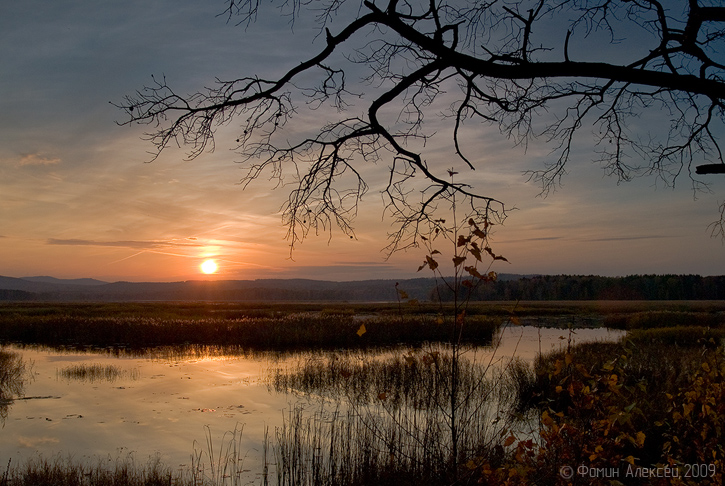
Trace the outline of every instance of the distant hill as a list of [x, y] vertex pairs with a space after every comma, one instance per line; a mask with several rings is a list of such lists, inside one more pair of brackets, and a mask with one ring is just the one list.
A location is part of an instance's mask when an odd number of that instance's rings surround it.
[[69, 279], [59, 279], [54, 277], [48, 276], [36, 276], [32, 277], [22, 277], [21, 280], [25, 280], [33, 282], [40, 282], [58, 284], [85, 285], [104, 285], [109, 282], [106, 282], [91, 278]]
[[[168, 282], [120, 282], [108, 283], [93, 279], [59, 279], [51, 277], [12, 278], [0, 276], [0, 301], [112, 302], [123, 301], [268, 301], [395, 302], [398, 298], [396, 285], [407, 294], [409, 299], [432, 300], [437, 297], [436, 280], [431, 278], [391, 280], [373, 280], [338, 282], [307, 279], [272, 279]], [[639, 275], [624, 277], [575, 276], [566, 275], [543, 276], [500, 274], [498, 281], [474, 288], [472, 300], [721, 300], [725, 300], [725, 276], [705, 277], [694, 275]], [[441, 287], [440, 294], [444, 300], [450, 300], [453, 296]]]

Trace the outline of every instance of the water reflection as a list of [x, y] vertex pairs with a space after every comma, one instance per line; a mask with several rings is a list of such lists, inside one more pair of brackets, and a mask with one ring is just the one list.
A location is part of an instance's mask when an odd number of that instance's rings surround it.
[[21, 357], [20, 353], [6, 351], [0, 348], [0, 420], [4, 424], [7, 418], [10, 406], [16, 398], [23, 395], [25, 383], [29, 376], [27, 364]]
[[[222, 441], [225, 433], [244, 426], [244, 434], [238, 441], [238, 448], [246, 453], [245, 468], [253, 471], [263, 463], [264, 433], [282, 426], [284, 416], [292, 410], [314, 413], [320, 408], [319, 395], [312, 392], [287, 392], [268, 388], [270, 370], [297, 368], [302, 363], [330, 359], [329, 352], [280, 353], [252, 351], [236, 346], [197, 346], [187, 345], [143, 349], [129, 349], [12, 347], [11, 351], [25, 361], [33, 361], [34, 381], [26, 384], [24, 393], [33, 400], [15, 401], [0, 435], [0, 456], [21, 463], [37, 454], [48, 457], [71, 455], [79, 460], [133, 453], [141, 461], [155, 456], [171, 467], [191, 467], [195, 445]], [[560, 329], [541, 329], [523, 326], [503, 329], [493, 359], [517, 356], [528, 362], [539, 352], [566, 346], [571, 336], [577, 342], [598, 339], [614, 340], [621, 334], [601, 329], [582, 329], [571, 335]], [[337, 352], [338, 358], [361, 363], [398, 354], [406, 365], [405, 355], [412, 359], [410, 347]], [[434, 365], [434, 356], [424, 347], [415, 356], [419, 366]], [[494, 350], [489, 347], [470, 350], [489, 357]], [[388, 405], [395, 397], [389, 393], [381, 403]], [[371, 388], [375, 398], [382, 393]], [[81, 376], [98, 376], [92, 380]]]
[[105, 381], [112, 383], [124, 377], [128, 377], [132, 380], [138, 380], [140, 376], [139, 370], [135, 368], [128, 370], [115, 365], [103, 365], [96, 363], [91, 364], [81, 364], [65, 367], [56, 371], [56, 375], [58, 379], [85, 381], [91, 383]]

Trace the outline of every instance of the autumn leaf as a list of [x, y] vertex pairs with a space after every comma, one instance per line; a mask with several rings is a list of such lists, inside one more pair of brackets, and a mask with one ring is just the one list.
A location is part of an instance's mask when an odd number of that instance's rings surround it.
[[457, 242], [457, 247], [461, 247], [466, 245], [470, 240], [470, 236], [469, 239], [462, 235], [459, 235]]
[[467, 272], [472, 276], [480, 279], [484, 279], [484, 276], [480, 274], [476, 268], [477, 267], [471, 266], [467, 266], [463, 269]]
[[438, 264], [432, 257], [428, 256], [426, 256], [426, 262], [430, 269], [434, 271], [438, 266]]
[[452, 259], [453, 262], [455, 267], [457, 267], [461, 264], [466, 260], [466, 257], [462, 256], [457, 256]]
[[383, 392], [378, 395], [378, 398], [383, 401], [386, 400], [387, 396], [385, 392]]
[[364, 324], [362, 324], [358, 330], [357, 333], [357, 335], [361, 337], [361, 336], [367, 332]]
[[516, 440], [513, 434], [506, 439], [503, 445], [505, 446], [503, 447], [507, 447], [513, 444], [515, 441]]
[[640, 431], [636, 433], [636, 445], [641, 449], [644, 445], [644, 441], [645, 443], [646, 436], [644, 432]]
[[508, 261], [505, 257], [498, 255], [494, 254], [490, 247], [488, 247], [488, 246], [483, 249], [495, 260], [500, 260], [508, 262]]

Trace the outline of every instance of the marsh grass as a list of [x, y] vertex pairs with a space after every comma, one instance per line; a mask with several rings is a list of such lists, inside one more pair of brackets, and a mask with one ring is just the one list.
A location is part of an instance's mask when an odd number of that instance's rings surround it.
[[195, 442], [191, 468], [192, 482], [195, 485], [238, 486], [245, 483], [245, 474], [250, 471], [243, 466], [248, 453], [242, 447], [243, 426], [236, 425], [233, 430], [225, 432], [219, 441], [215, 444], [210, 427], [205, 425], [205, 444], [201, 445]]
[[483, 401], [495, 399], [500, 400], [510, 397], [512, 388], [505, 385], [501, 370], [489, 361], [479, 361], [463, 357], [459, 359], [454, 378], [451, 355], [444, 346], [431, 347], [407, 349], [404, 353], [404, 348], [389, 349], [383, 356], [376, 359], [347, 352], [339, 352], [308, 357], [287, 368], [276, 367], [270, 370], [266, 379], [268, 386], [278, 392], [296, 391], [308, 395], [315, 395], [334, 400], [343, 399], [360, 405], [374, 403], [384, 396], [387, 404], [395, 408], [408, 407], [415, 409], [434, 409], [447, 400], [452, 386], [452, 380], [456, 380], [463, 396], [470, 400], [476, 397]]
[[101, 461], [94, 465], [80, 463], [67, 459], [56, 458], [52, 459], [38, 457], [28, 461], [22, 466], [14, 466], [9, 462], [0, 482], [0, 486], [188, 486], [195, 484], [174, 474], [157, 460], [151, 460], [145, 465], [136, 464], [131, 458]]
[[677, 327], [725, 327], [725, 314], [722, 310], [706, 311], [702, 310], [698, 311], [671, 309], [659, 309], [629, 313], [615, 313], [604, 317], [603, 325], [610, 328], [626, 330], [647, 329]]
[[601, 342], [576, 344], [567, 350], [548, 353], [537, 357], [533, 370], [521, 372], [516, 380], [516, 409], [522, 411], [541, 406], [559, 409], [565, 406], [566, 394], [556, 393], [554, 384], [561, 378], [551, 374], [551, 370], [557, 368], [556, 364], [568, 361], [577, 363], [577, 368], [569, 371], [580, 378], [586, 374], [602, 373], [611, 363], [618, 362], [625, 372], [620, 378], [622, 386], [645, 389], [650, 413], [654, 416], [662, 404], [668, 403], [667, 396], [676, 394], [679, 389], [687, 385], [692, 375], [699, 370], [704, 356], [716, 352], [721, 342], [713, 338], [708, 328], [680, 328], [674, 327], [634, 331], [617, 342], [605, 343]]
[[15, 397], [23, 396], [24, 392], [25, 383], [29, 378], [30, 373], [29, 364], [23, 360], [20, 354], [0, 349], [0, 422], [3, 423], [7, 417], [9, 407]]
[[[67, 346], [82, 347], [86, 346], [142, 348], [191, 344], [233, 346], [263, 350], [280, 350], [356, 348], [397, 344], [418, 344], [428, 341], [444, 341], [448, 336], [447, 328], [438, 324], [435, 316], [377, 316], [363, 320], [368, 332], [360, 336], [357, 332], [362, 322], [351, 314], [291, 313], [276, 317], [252, 318], [165, 318], [145, 316], [87, 316], [68, 314], [21, 316], [0, 322], [0, 341], [43, 345], [60, 347]], [[482, 317], [471, 320], [467, 335], [467, 341], [482, 344], [490, 342], [498, 325], [495, 319]]]
[[[467, 475], [464, 465], [473, 458], [488, 454], [499, 441], [500, 431], [515, 420], [507, 409], [517, 391], [509, 366], [525, 366], [517, 361], [498, 361], [491, 357], [459, 357], [454, 368], [450, 350], [443, 346], [395, 353], [376, 359], [364, 359], [349, 353], [339, 353], [325, 359], [319, 358], [305, 360], [290, 368], [272, 370], [268, 379], [269, 387], [282, 392], [291, 390], [321, 398], [322, 408], [311, 414], [299, 409], [290, 410], [276, 436], [276, 455], [278, 483], [282, 485], [345, 484], [359, 485], [372, 484], [392, 485], [415, 484], [446, 485]], [[455, 448], [450, 430], [453, 405], [458, 422]]]
[[60, 379], [84, 381], [91, 383], [105, 381], [112, 383], [121, 378], [128, 378], [132, 380], [138, 380], [140, 376], [138, 369], [126, 370], [114, 365], [103, 365], [94, 363], [92, 364], [79, 364], [63, 368], [56, 371], [56, 376]]

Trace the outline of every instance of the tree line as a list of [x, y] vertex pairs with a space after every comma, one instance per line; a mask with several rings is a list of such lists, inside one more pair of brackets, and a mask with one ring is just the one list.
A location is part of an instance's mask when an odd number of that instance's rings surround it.
[[[591, 275], [586, 276], [568, 275], [549, 275], [525, 277], [513, 280], [499, 280], [492, 282], [484, 282], [470, 289], [463, 288], [472, 300], [720, 300], [725, 299], [725, 276], [669, 275], [635, 275], [623, 277], [607, 277]], [[452, 291], [446, 287], [439, 285], [432, 292], [431, 299], [452, 300], [454, 296]]]

